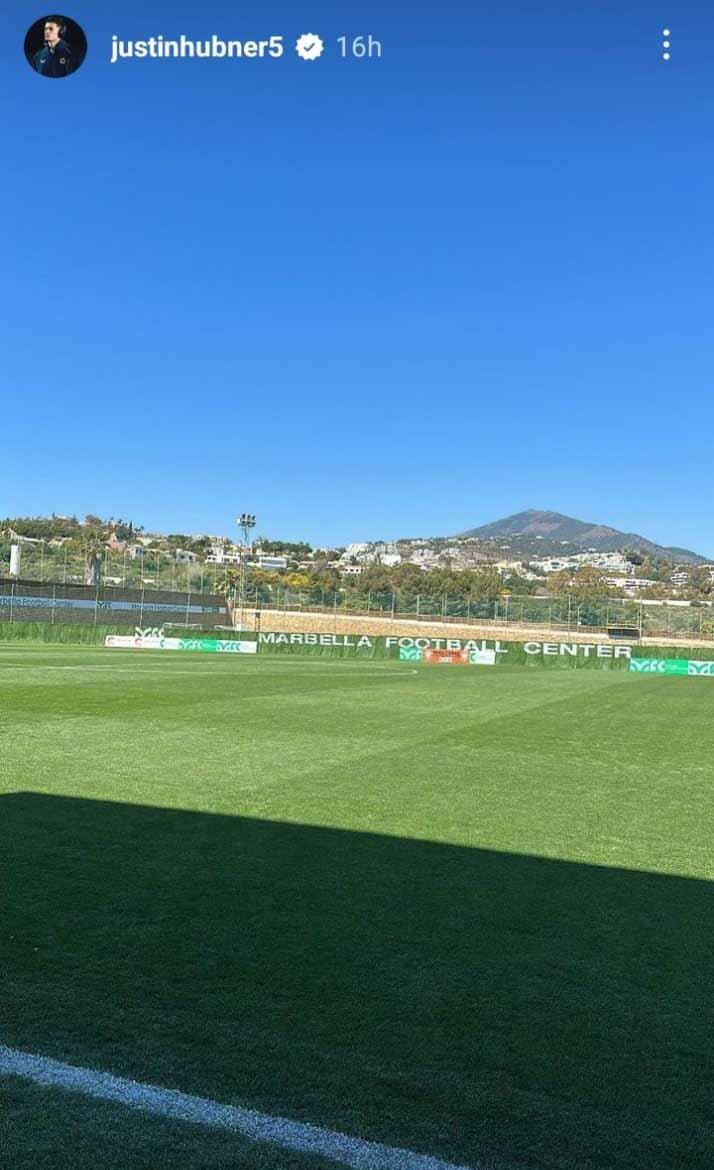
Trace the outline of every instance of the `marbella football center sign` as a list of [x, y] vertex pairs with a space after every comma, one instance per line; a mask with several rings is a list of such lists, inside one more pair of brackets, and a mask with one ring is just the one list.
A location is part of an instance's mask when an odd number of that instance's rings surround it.
[[[383, 638], [377, 636], [328, 633], [263, 631], [259, 635], [259, 643], [269, 645], [299, 645], [371, 648], [383, 641], [387, 648], [454, 651], [465, 650], [471, 651], [493, 649], [497, 655], [505, 655], [517, 643], [505, 643], [499, 640], [437, 637], [388, 636]], [[618, 645], [587, 643], [556, 643], [531, 641], [522, 644], [527, 655], [554, 655], [614, 657], [630, 657], [632, 648], [627, 645]]]

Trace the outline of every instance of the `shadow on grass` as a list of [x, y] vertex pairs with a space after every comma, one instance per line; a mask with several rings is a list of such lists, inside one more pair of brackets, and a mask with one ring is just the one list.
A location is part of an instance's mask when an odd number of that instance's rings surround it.
[[710, 883], [331, 829], [21, 793], [0, 798], [0, 856], [4, 870], [2, 1040], [21, 1048], [285, 1115], [466, 1162], [491, 1154], [519, 1166], [585, 1170], [703, 1170], [714, 1165], [712, 1020], [713, 888]]

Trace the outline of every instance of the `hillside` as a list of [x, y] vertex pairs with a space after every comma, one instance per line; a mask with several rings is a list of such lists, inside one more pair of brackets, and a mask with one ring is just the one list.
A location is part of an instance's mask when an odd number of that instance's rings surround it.
[[663, 546], [636, 533], [624, 532], [610, 526], [590, 523], [554, 511], [530, 509], [460, 533], [459, 538], [473, 537], [480, 540], [504, 544], [523, 555], [551, 555], [595, 549], [603, 552], [628, 549], [679, 562], [703, 563], [708, 559], [691, 550], [674, 546]]

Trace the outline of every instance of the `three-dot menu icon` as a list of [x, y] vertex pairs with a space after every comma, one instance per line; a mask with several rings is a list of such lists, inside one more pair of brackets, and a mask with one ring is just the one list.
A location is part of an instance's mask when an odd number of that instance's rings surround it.
[[663, 28], [662, 33], [663, 38], [662, 45], [662, 60], [669, 61], [671, 57], [669, 50], [671, 46], [670, 36], [672, 31], [668, 28]]

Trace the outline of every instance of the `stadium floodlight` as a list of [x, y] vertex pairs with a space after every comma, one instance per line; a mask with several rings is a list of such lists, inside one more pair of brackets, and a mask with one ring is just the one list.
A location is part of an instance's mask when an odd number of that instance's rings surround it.
[[239, 554], [239, 570], [238, 601], [240, 629], [243, 628], [244, 620], [246, 573], [246, 559], [249, 547], [249, 535], [256, 523], [255, 515], [244, 512], [236, 519], [236, 523], [242, 531], [243, 541]]
[[256, 521], [255, 515], [246, 513], [242, 513], [236, 520], [236, 524], [240, 527], [243, 537], [243, 543], [246, 547], [249, 542], [249, 532], [255, 527]]

